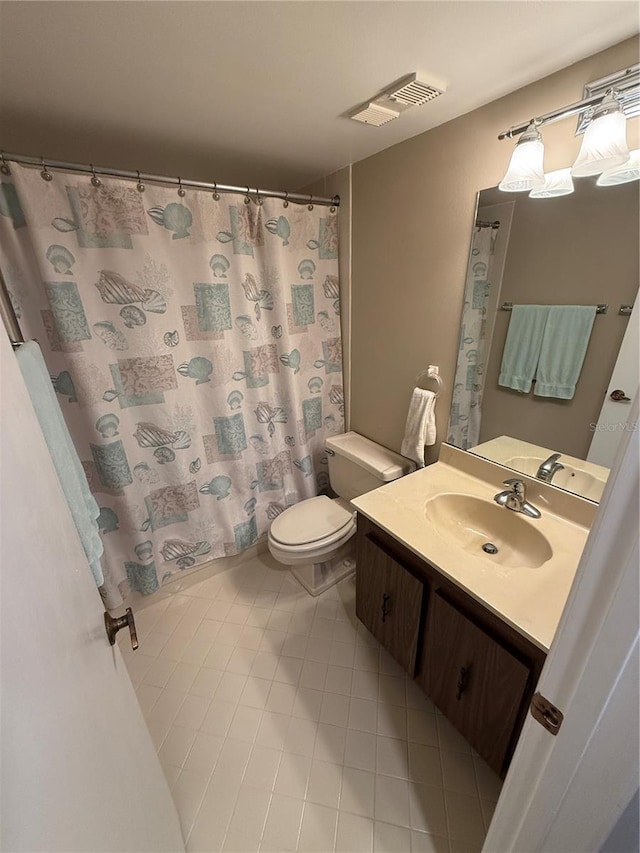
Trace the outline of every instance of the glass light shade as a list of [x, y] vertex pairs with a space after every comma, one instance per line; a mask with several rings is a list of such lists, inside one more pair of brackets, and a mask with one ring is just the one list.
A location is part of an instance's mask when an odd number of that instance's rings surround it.
[[543, 186], [545, 181], [543, 166], [544, 146], [541, 135], [532, 124], [517, 143], [512, 155], [507, 172], [499, 185], [499, 190], [506, 192], [518, 192], [532, 190]]
[[565, 168], [545, 174], [545, 181], [542, 187], [532, 190], [529, 195], [532, 198], [548, 198], [562, 196], [570, 194], [574, 192], [574, 186], [572, 181], [570, 168]]
[[597, 180], [597, 186], [612, 186], [637, 180], [640, 180], [640, 149], [635, 149], [630, 152], [630, 157], [627, 163], [617, 166], [602, 173]]
[[595, 175], [625, 163], [629, 160], [629, 152], [626, 142], [626, 118], [618, 107], [618, 110], [609, 112], [593, 119], [587, 128], [585, 132], [580, 151], [572, 169], [572, 176], [577, 177]]

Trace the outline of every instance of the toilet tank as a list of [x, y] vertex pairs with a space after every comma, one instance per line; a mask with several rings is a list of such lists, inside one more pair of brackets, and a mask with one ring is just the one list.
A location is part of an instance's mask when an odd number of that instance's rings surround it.
[[350, 500], [385, 484], [415, 470], [415, 463], [388, 449], [352, 431], [344, 434], [327, 438], [325, 442], [328, 458], [329, 473], [332, 489], [345, 500]]

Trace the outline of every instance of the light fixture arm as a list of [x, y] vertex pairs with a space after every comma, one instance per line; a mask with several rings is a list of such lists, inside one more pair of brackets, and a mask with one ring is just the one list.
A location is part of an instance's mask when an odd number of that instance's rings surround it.
[[610, 89], [603, 93], [586, 98], [574, 103], [547, 113], [535, 118], [511, 127], [498, 135], [498, 139], [502, 140], [506, 138], [510, 139], [523, 133], [534, 123], [538, 127], [544, 124], [548, 124], [577, 114], [589, 108], [595, 107], [599, 105], [611, 94], [616, 94], [615, 90]]

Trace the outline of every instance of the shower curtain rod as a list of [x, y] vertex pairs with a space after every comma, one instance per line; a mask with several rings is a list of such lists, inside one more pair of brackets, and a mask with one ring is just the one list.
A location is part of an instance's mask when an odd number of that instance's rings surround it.
[[2, 152], [0, 154], [0, 170], [7, 175], [8, 169], [7, 161], [41, 167], [44, 175], [51, 169], [90, 174], [93, 180], [99, 180], [99, 176], [117, 177], [134, 180], [139, 184], [146, 182], [175, 186], [180, 190], [184, 188], [207, 190], [217, 193], [236, 193], [258, 198], [265, 197], [279, 198], [289, 202], [305, 203], [323, 206], [339, 207], [340, 203], [340, 196], [336, 195], [330, 198], [298, 193], [247, 187], [241, 187], [152, 174], [77, 163]]

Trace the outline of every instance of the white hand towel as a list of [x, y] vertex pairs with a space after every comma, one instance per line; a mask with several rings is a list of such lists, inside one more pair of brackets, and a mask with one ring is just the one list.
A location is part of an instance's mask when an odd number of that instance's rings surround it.
[[429, 390], [414, 388], [410, 403], [401, 450], [402, 455], [416, 462], [419, 468], [425, 467], [424, 450], [424, 445], [433, 445], [436, 440], [435, 407], [436, 394]]

